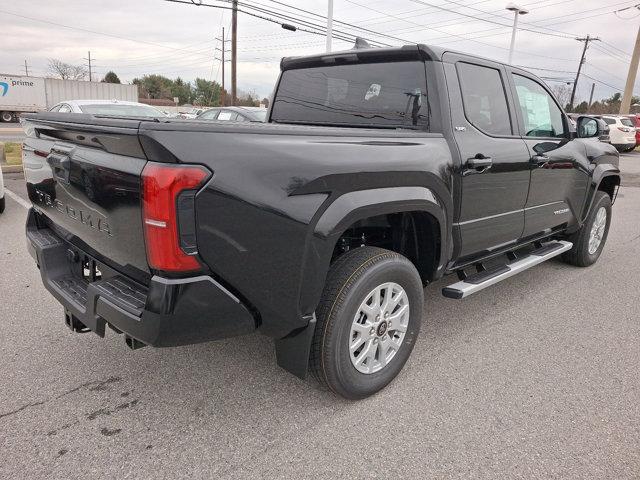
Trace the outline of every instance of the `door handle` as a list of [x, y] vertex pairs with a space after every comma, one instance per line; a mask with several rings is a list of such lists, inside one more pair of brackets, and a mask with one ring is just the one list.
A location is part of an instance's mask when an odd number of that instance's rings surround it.
[[465, 166], [469, 171], [474, 171], [478, 173], [482, 173], [492, 167], [492, 158], [485, 156], [482, 154], [478, 154], [472, 158], [468, 158]]
[[543, 168], [550, 160], [550, 159], [547, 155], [541, 154], [537, 154], [531, 157], [531, 163], [537, 164], [538, 168]]

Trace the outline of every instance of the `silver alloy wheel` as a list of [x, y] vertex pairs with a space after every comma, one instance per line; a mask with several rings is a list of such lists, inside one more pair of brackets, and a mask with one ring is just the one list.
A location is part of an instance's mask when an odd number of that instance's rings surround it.
[[589, 241], [588, 246], [588, 254], [593, 255], [598, 249], [602, 241], [605, 231], [607, 220], [607, 212], [605, 207], [600, 207], [597, 213], [593, 224], [590, 233]]
[[380, 371], [390, 362], [399, 350], [405, 336], [408, 326], [410, 313], [408, 296], [403, 288], [397, 283], [390, 282], [379, 285], [370, 292], [360, 306], [352, 322], [348, 345], [352, 364], [361, 373], [370, 374]]

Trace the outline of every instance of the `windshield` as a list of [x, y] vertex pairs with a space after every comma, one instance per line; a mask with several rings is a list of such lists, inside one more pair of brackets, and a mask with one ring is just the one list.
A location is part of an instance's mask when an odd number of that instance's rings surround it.
[[429, 111], [425, 70], [424, 64], [419, 61], [405, 61], [405, 62], [338, 65], [287, 70], [283, 72], [274, 102], [271, 118], [274, 122], [367, 127], [402, 128], [428, 128]]
[[621, 123], [626, 126], [629, 127], [635, 127], [634, 123], [629, 119], [627, 118], [621, 118]]
[[114, 104], [94, 104], [80, 105], [80, 108], [83, 113], [98, 115], [124, 116], [141, 117], [163, 117], [164, 115], [158, 110], [152, 107], [143, 105], [133, 105], [113, 103]]

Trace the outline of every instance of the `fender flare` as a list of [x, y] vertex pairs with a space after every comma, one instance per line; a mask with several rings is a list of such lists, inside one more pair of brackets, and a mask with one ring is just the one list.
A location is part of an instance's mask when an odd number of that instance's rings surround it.
[[314, 233], [321, 236], [328, 237], [337, 232], [341, 232], [354, 222], [368, 216], [412, 210], [423, 210], [433, 214], [440, 220], [443, 220], [442, 208], [431, 189], [424, 187], [390, 187], [367, 190], [362, 190], [346, 193], [338, 197], [322, 214], [315, 225]]
[[618, 167], [612, 164], [598, 164], [595, 168], [592, 174], [590, 187], [589, 188], [588, 196], [585, 203], [585, 208], [580, 220], [580, 227], [584, 223], [593, 205], [595, 198], [595, 193], [598, 191], [601, 184], [604, 179], [610, 177], [617, 177], [618, 181], [618, 185], [620, 185], [621, 181], [620, 171]]

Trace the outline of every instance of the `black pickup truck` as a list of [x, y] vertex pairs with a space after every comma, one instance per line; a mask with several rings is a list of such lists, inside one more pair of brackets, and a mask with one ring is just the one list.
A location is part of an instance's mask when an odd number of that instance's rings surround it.
[[458, 274], [441, 293], [454, 300], [463, 298], [555, 256], [581, 268], [595, 263], [602, 252], [620, 179], [616, 149], [596, 139], [604, 133], [595, 118], [581, 117], [572, 132], [567, 117], [545, 84], [527, 71], [481, 58], [420, 45], [383, 49], [367, 48], [284, 60], [266, 123], [157, 120], [48, 113], [27, 115], [24, 163], [29, 195], [33, 204], [26, 226], [27, 241], [47, 289], [63, 304], [66, 324], [75, 332], [92, 331], [103, 337], [107, 326], [124, 337], [129, 347], [167, 347], [214, 340], [258, 331], [275, 339], [277, 361], [282, 367], [304, 379], [308, 371], [335, 392], [349, 398], [363, 398], [383, 388], [399, 373], [416, 343], [423, 315], [423, 287], [447, 274]]

